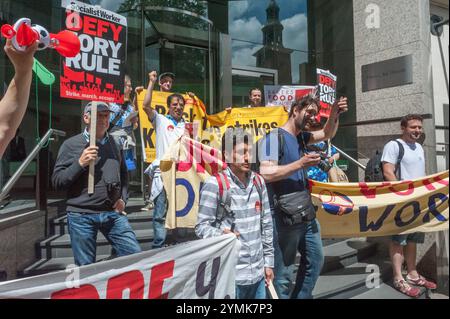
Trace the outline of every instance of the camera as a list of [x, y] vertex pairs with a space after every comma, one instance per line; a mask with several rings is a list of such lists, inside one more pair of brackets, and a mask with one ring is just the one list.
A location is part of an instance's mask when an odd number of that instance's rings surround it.
[[106, 186], [107, 188], [108, 198], [113, 204], [119, 199], [122, 197], [121, 190], [121, 184], [119, 183], [107, 183]]
[[318, 165], [319, 168], [323, 171], [327, 173], [332, 167], [332, 163], [331, 165], [328, 160], [329, 158], [326, 152], [321, 148], [315, 145], [308, 145], [307, 150], [310, 151], [318, 153], [320, 156], [321, 160]]
[[326, 154], [322, 153], [320, 153], [320, 156], [321, 160], [318, 165], [319, 168], [323, 171], [327, 173], [332, 167], [332, 163], [331, 165], [328, 160], [328, 156]]

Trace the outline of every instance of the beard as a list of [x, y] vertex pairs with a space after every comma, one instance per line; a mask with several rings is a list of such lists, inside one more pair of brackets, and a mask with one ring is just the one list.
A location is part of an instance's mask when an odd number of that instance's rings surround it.
[[417, 141], [418, 140], [421, 138], [422, 133], [417, 133], [413, 132], [415, 133], [410, 133], [410, 138]]
[[300, 131], [311, 131], [314, 126], [314, 122], [310, 120], [307, 120], [303, 119], [302, 121], [296, 122], [296, 128]]

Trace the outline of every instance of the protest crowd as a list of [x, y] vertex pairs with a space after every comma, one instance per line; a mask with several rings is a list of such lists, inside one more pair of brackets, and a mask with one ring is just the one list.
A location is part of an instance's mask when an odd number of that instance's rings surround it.
[[[341, 156], [331, 142], [339, 129], [341, 115], [347, 112], [352, 102], [344, 96], [335, 97], [325, 113], [320, 98], [321, 93], [319, 85], [305, 95], [296, 97], [284, 110], [287, 121], [278, 127], [266, 131], [258, 140], [254, 132], [244, 126], [222, 129], [216, 150], [223, 169], [213, 171], [202, 183], [196, 203], [198, 216], [194, 227], [166, 227], [172, 191], [166, 188], [163, 164], [181, 141], [196, 140], [196, 124], [188, 121], [185, 108], [188, 103], [198, 108], [201, 102], [193, 92], [184, 94], [173, 92], [176, 74], [169, 72], [160, 74], [149, 69], [148, 84], [133, 88], [133, 81], [128, 75], [122, 74], [124, 89], [123, 103], [89, 101], [84, 108], [82, 118], [85, 126], [78, 135], [66, 139], [60, 148], [52, 174], [52, 183], [55, 188], [66, 191], [66, 208], [70, 238], [75, 264], [80, 267], [96, 263], [96, 239], [100, 231], [111, 244], [115, 257], [129, 256], [143, 252], [128, 219], [126, 209], [129, 198], [129, 178], [137, 168], [136, 137], [143, 116], [150, 122], [156, 137], [156, 156], [145, 168], [146, 187], [145, 202], [142, 210], [152, 216], [153, 226], [152, 249], [167, 249], [178, 243], [206, 239], [232, 234], [240, 244], [236, 253], [235, 282], [235, 298], [240, 299], [265, 299], [274, 297], [273, 290], [280, 299], [310, 299], [324, 264], [324, 253], [322, 239], [323, 228], [317, 215], [317, 206], [312, 195], [312, 187], [324, 183], [349, 182], [336, 164]], [[386, 144], [378, 163], [382, 169], [378, 177], [367, 171], [368, 182], [386, 182], [411, 181], [426, 177], [424, 151], [420, 143], [423, 133], [424, 118], [417, 114], [405, 114], [398, 126], [401, 137]], [[5, 51], [15, 69], [15, 76], [0, 103], [0, 157], [14, 137], [27, 107], [31, 83], [33, 58], [37, 44], [33, 44], [24, 52], [17, 51], [7, 39]], [[421, 288], [436, 290], [436, 284], [419, 273], [416, 266], [417, 245], [424, 242], [424, 232], [393, 235], [390, 240], [389, 253], [393, 271], [393, 287], [407, 296], [418, 297]], [[248, 112], [265, 107], [263, 100], [263, 88], [253, 88], [248, 95]], [[167, 114], [158, 113], [153, 99], [161, 92], [165, 94]], [[93, 163], [93, 193], [88, 188]], [[224, 116], [240, 109], [224, 107]], [[95, 144], [90, 144], [91, 134], [95, 135]], [[402, 269], [406, 263], [406, 275]]]

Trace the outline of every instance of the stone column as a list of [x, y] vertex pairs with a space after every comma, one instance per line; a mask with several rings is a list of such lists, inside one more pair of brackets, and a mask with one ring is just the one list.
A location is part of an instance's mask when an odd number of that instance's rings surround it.
[[[373, 120], [383, 122], [376, 124], [358, 126], [358, 144], [359, 152], [368, 157], [372, 157], [377, 149], [382, 150], [385, 143], [401, 134], [399, 121], [385, 122], [387, 119], [400, 117], [410, 113], [428, 114], [433, 117], [434, 111], [433, 104], [431, 62], [430, 19], [429, 1], [421, 0], [400, 0], [396, 1], [380, 0], [353, 0], [354, 9], [356, 94], [358, 122]], [[363, 92], [361, 70], [363, 66], [396, 58], [403, 56], [412, 56], [412, 84], [409, 84]], [[428, 119], [423, 123], [426, 136], [424, 147], [426, 155], [426, 165], [427, 173], [436, 173], [436, 156], [434, 119]], [[361, 157], [361, 162], [367, 162]]]
[[[367, 163], [363, 156], [370, 158], [374, 155], [376, 150], [382, 151], [384, 145], [390, 140], [398, 137], [401, 133], [399, 120], [390, 120], [411, 113], [428, 114], [429, 118], [424, 121], [424, 131], [426, 135], [424, 146], [426, 158], [426, 174], [436, 173], [436, 144], [432, 87], [430, 16], [430, 5], [428, 0], [353, 0], [354, 17], [355, 59], [357, 118], [357, 122], [370, 121], [375, 124], [358, 126], [358, 142], [359, 162]], [[361, 69], [365, 66], [405, 56], [413, 57], [410, 70], [394, 69], [378, 70], [377, 79], [382, 78], [385, 84], [393, 76], [392, 71], [401, 72], [412, 71], [412, 83], [396, 85], [363, 92], [362, 80], [363, 76]], [[435, 234], [427, 234], [425, 244], [418, 246], [418, 259], [423, 265], [436, 264], [436, 255], [427, 253], [435, 241]], [[427, 258], [431, 255], [433, 260], [421, 260], [427, 254]], [[433, 277], [437, 275], [434, 268]], [[363, 179], [362, 173], [359, 179]]]

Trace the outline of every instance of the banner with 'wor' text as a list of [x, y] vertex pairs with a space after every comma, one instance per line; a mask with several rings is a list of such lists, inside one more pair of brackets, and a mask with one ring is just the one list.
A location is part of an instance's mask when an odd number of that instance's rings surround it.
[[[342, 237], [346, 238], [383, 236], [416, 232], [434, 232], [448, 229], [449, 201], [449, 171], [411, 181], [371, 183], [320, 183], [310, 180], [311, 192], [321, 227], [321, 234], [323, 238], [333, 238]], [[221, 160], [220, 152], [191, 139], [183, 137], [172, 148], [166, 155], [161, 164], [162, 175], [169, 203], [166, 221], [166, 227], [170, 229], [178, 227], [195, 227], [198, 213], [198, 205], [202, 183], [211, 175], [216, 174], [224, 169], [225, 165]]]

